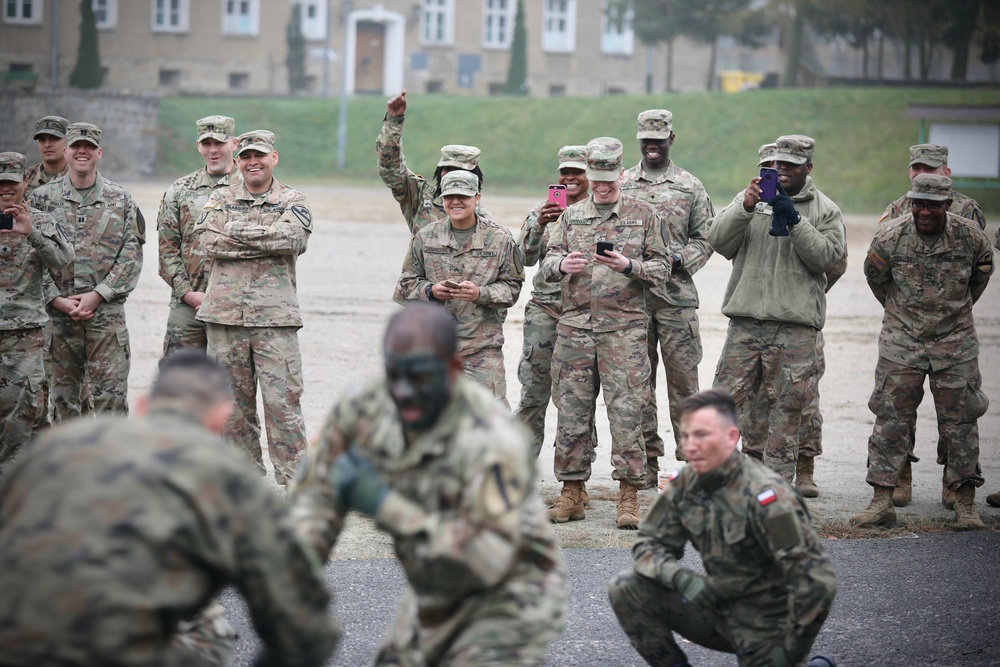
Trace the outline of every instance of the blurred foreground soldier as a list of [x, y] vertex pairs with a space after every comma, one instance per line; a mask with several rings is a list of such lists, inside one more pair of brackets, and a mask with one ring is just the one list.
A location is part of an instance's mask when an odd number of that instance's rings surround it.
[[43, 326], [48, 320], [43, 292], [43, 275], [50, 269], [61, 269], [73, 260], [73, 248], [51, 216], [24, 205], [26, 157], [18, 152], [0, 153], [0, 214], [10, 217], [0, 227], [0, 467], [27, 443], [38, 423], [44, 423], [46, 405], [41, 402], [45, 394], [40, 390], [45, 383]]
[[69, 168], [68, 161], [65, 154], [67, 129], [70, 124], [68, 120], [59, 116], [46, 116], [35, 122], [35, 133], [32, 137], [36, 142], [40, 156], [41, 162], [28, 168], [25, 174], [26, 189], [25, 196], [29, 195], [35, 188], [50, 182], [66, 174]]
[[636, 135], [643, 156], [641, 162], [624, 173], [621, 188], [622, 194], [646, 201], [654, 206], [676, 247], [671, 257], [672, 269], [669, 282], [650, 288], [647, 298], [651, 318], [649, 331], [650, 387], [649, 400], [644, 409], [643, 424], [649, 482], [655, 486], [659, 468], [658, 459], [665, 454], [664, 442], [658, 431], [658, 418], [655, 393], [659, 352], [662, 356], [666, 379], [670, 418], [675, 444], [674, 457], [683, 461], [680, 440], [678, 408], [683, 399], [699, 390], [698, 367], [703, 355], [697, 312], [699, 297], [692, 275], [707, 263], [713, 252], [706, 237], [709, 223], [716, 213], [701, 181], [669, 159], [670, 149], [676, 137], [672, 129], [672, 112], [664, 109], [651, 109], [638, 114]]
[[[669, 233], [651, 204], [620, 194], [623, 144], [615, 138], [601, 137], [587, 143], [587, 174], [592, 196], [567, 208], [551, 231], [548, 252], [540, 268], [546, 280], [562, 284], [562, 307], [552, 359], [552, 377], [556, 388], [553, 398], [559, 413], [554, 462], [555, 477], [563, 483], [560, 496], [548, 512], [554, 523], [585, 519], [583, 491], [595, 457], [593, 429], [598, 391], [603, 391], [611, 430], [613, 478], [619, 480], [616, 524], [621, 529], [634, 529], [639, 521], [637, 490], [648, 485], [641, 413], [648, 400], [650, 371], [647, 342], [649, 318], [646, 296], [647, 288], [663, 284], [670, 278]], [[597, 243], [606, 244], [599, 253]]]
[[[432, 183], [407, 168], [402, 145], [402, 130], [407, 103], [405, 89], [400, 95], [388, 101], [382, 128], [376, 141], [379, 174], [383, 182], [391, 191], [399, 206], [412, 236], [427, 225], [442, 218], [445, 214], [445, 207], [441, 199], [442, 177], [449, 172], [460, 169], [474, 173], [478, 179], [477, 192], [482, 190], [484, 177], [479, 165], [481, 151], [478, 147], [461, 145], [446, 145], [441, 148], [441, 157], [435, 169]], [[477, 203], [476, 212], [480, 217], [492, 219], [491, 214]]]
[[419, 230], [413, 238], [393, 298], [399, 304], [418, 301], [439, 303], [452, 314], [458, 325], [458, 351], [467, 375], [490, 391], [507, 406], [505, 369], [502, 347], [504, 341], [503, 328], [508, 308], [516, 303], [524, 278], [523, 263], [513, 237], [507, 229], [492, 221], [480, 217], [475, 211], [480, 199], [478, 178], [470, 171], [456, 170], [443, 175], [441, 190], [447, 216]]
[[[800, 134], [779, 137], [774, 158], [781, 192], [769, 203], [761, 200], [760, 176], [753, 177], [748, 187], [718, 214], [708, 234], [714, 250], [734, 263], [721, 310], [731, 320], [716, 373], [715, 385], [731, 390], [748, 442], [764, 442], [762, 460], [791, 483], [797, 468], [801, 414], [812, 402], [821, 363], [817, 356], [817, 333], [825, 325], [827, 274], [842, 262], [846, 249], [845, 229], [840, 208], [816, 188], [810, 176], [815, 140]], [[768, 404], [767, 431], [750, 419], [755, 397], [762, 393]]]
[[267, 130], [255, 130], [239, 136], [236, 155], [243, 180], [213, 191], [196, 226], [210, 264], [206, 293], [196, 317], [206, 324], [208, 351], [229, 370], [235, 393], [235, 408], [225, 433], [228, 439], [239, 446], [264, 470], [257, 410], [257, 384], [262, 392], [268, 448], [277, 484], [285, 484], [293, 477], [299, 456], [305, 447], [305, 427], [299, 401], [303, 390], [302, 367], [297, 331], [302, 325], [296, 293], [296, 260], [305, 251], [313, 226], [310, 209], [304, 195], [272, 177], [279, 157], [274, 147], [275, 135]]
[[[28, 199], [28, 205], [51, 215], [74, 246], [75, 261], [54, 274], [54, 287], [46, 278], [52, 334], [50, 353], [52, 369], [51, 386], [54, 420], [61, 421], [89, 412], [91, 402], [95, 412], [128, 413], [127, 387], [131, 356], [124, 304], [139, 280], [143, 258], [144, 230], [139, 220], [136, 206], [128, 191], [100, 175], [98, 165], [103, 156], [100, 129], [88, 123], [73, 123], [67, 128], [65, 152], [69, 161], [69, 172], [63, 177], [36, 189]], [[83, 393], [85, 380], [88, 391], [87, 398]]]
[[[950, 177], [952, 171], [948, 165], [948, 147], [936, 144], [919, 144], [910, 147], [910, 162], [908, 166], [908, 176], [911, 182], [918, 174], [935, 174]], [[973, 220], [985, 231], [986, 219], [977, 201], [952, 189], [950, 193], [952, 201], [949, 212], [960, 217]], [[879, 223], [896, 219], [910, 213], [910, 202], [908, 192], [888, 206], [880, 219]]]
[[[709, 649], [736, 654], [740, 666], [792, 667], [802, 664], [830, 611], [836, 590], [836, 572], [810, 522], [809, 512], [799, 495], [776, 473], [735, 450], [740, 439], [735, 405], [726, 393], [713, 390], [691, 396], [681, 406], [682, 445], [689, 463], [669, 480], [639, 527], [639, 534], [633, 545], [633, 568], [614, 577], [609, 584], [610, 602], [626, 635], [650, 666], [685, 667], [689, 664], [673, 633]], [[688, 541], [700, 554], [707, 574], [701, 574], [679, 564]]]
[[220, 433], [233, 406], [226, 371], [199, 351], [185, 351], [163, 360], [148, 398], [139, 399], [137, 420], [107, 416], [68, 423], [39, 438], [12, 466], [0, 485], [0, 659], [3, 666], [72, 665], [194, 666], [228, 664], [236, 638], [214, 596], [230, 584], [243, 595], [264, 648], [257, 665], [321, 665], [336, 645], [340, 626], [327, 610], [329, 595], [322, 579], [321, 563], [294, 537], [283, 505], [250, 466], [214, 435]]
[[[991, 506], [1000, 508], [1000, 491], [987, 495], [986, 500], [987, 504]], [[998, 228], [994, 242], [994, 247], [1000, 251], [1000, 228]]]
[[535, 490], [535, 464], [523, 431], [486, 390], [463, 376], [454, 321], [445, 310], [426, 304], [413, 304], [392, 316], [384, 342], [386, 377], [351, 393], [331, 411], [296, 480], [289, 501], [298, 529], [324, 559], [338, 540], [346, 513], [352, 509], [374, 518], [377, 525], [393, 537], [396, 552], [408, 582], [396, 619], [383, 640], [374, 664], [416, 666], [435, 665], [538, 665], [545, 659], [547, 645], [560, 637], [564, 629], [567, 599], [563, 561]]
[[195, 226], [212, 191], [230, 186], [239, 181], [239, 170], [235, 168], [233, 156], [236, 145], [234, 119], [224, 116], [208, 116], [197, 121], [197, 148], [205, 164], [202, 168], [175, 181], [167, 190], [162, 199], [157, 220], [159, 260], [159, 275], [171, 288], [171, 302], [163, 348], [164, 356], [183, 348], [207, 349], [206, 324], [196, 319], [197, 311], [204, 299], [208, 276], [205, 253]]
[[876, 419], [869, 445], [867, 482], [875, 489], [870, 506], [850, 519], [852, 523], [866, 527], [891, 524], [896, 520], [892, 495], [909, 456], [917, 408], [923, 397], [923, 384], [928, 376], [937, 416], [939, 440], [939, 464], [944, 465], [944, 485], [956, 494], [955, 513], [958, 528], [985, 529], [974, 505], [975, 489], [984, 483], [979, 464], [978, 418], [987, 412], [989, 401], [981, 389], [982, 380], [978, 364], [979, 346], [973, 318], [973, 304], [982, 294], [994, 270], [993, 253], [986, 235], [971, 221], [949, 213], [952, 179], [932, 173], [915, 176], [910, 193], [911, 213], [880, 225], [865, 260], [865, 275], [872, 292], [885, 309], [879, 340], [879, 357], [875, 372], [875, 386], [868, 405]]

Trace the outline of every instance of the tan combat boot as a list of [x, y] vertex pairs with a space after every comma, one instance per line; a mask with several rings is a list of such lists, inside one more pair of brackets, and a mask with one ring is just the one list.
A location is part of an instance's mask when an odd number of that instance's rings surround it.
[[819, 495], [819, 489], [814, 480], [814, 458], [800, 455], [797, 459], [795, 478], [795, 482], [796, 488], [803, 498], [817, 498]]
[[951, 510], [955, 509], [956, 499], [956, 492], [949, 489], [947, 484], [944, 479], [944, 473], [942, 479], [942, 503], [945, 508]]
[[956, 521], [959, 529], [974, 530], [983, 530], [986, 528], [977, 511], [975, 505], [975, 486], [968, 481], [960, 486], [956, 494], [956, 500], [954, 508]]
[[899, 477], [899, 486], [894, 489], [892, 499], [893, 505], [897, 507], [905, 507], [912, 501], [912, 470], [911, 463], [908, 459], [904, 464]]
[[873, 498], [868, 507], [861, 512], [852, 516], [850, 520], [850, 524], [862, 527], [874, 527], [882, 525], [886, 526], [890, 525], [896, 521], [895, 509], [892, 503], [892, 495], [893, 487], [883, 487], [875, 486]]
[[[591, 503], [589, 495], [586, 488], [585, 482], [582, 482], [582, 488], [581, 497], [585, 508], [591, 509]], [[547, 500], [545, 505], [549, 508], [553, 507], [561, 496], [557, 496]]]
[[1000, 492], [994, 492], [996, 493], [989, 494], [986, 498], [986, 503], [993, 507], [1000, 507]]
[[559, 497], [548, 511], [548, 517], [552, 522], [561, 523], [585, 519], [585, 514], [582, 496], [584, 481], [565, 481]]
[[637, 529], [640, 520], [637, 493], [637, 488], [624, 480], [620, 480], [620, 487], [617, 508], [617, 528], [622, 529], [632, 530]]

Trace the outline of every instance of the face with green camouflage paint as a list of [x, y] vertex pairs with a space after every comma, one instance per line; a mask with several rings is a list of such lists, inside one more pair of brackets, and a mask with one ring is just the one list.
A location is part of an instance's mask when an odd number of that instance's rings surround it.
[[397, 407], [401, 419], [407, 427], [417, 430], [427, 430], [432, 426], [448, 404], [451, 397], [452, 381], [448, 361], [433, 349], [421, 347], [398, 353], [392, 349], [386, 349], [385, 365], [390, 394]]

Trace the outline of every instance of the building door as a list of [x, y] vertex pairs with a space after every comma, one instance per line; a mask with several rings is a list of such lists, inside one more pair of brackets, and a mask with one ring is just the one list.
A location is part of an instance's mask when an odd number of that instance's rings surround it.
[[360, 21], [357, 23], [356, 38], [355, 78], [355, 92], [363, 94], [382, 94], [384, 86], [385, 42], [386, 29], [384, 24], [370, 21]]

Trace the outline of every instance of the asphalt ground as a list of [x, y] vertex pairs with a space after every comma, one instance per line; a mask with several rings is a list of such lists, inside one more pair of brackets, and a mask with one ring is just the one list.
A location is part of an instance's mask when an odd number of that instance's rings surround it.
[[[839, 667], [883, 665], [954, 667], [997, 667], [1000, 663], [1000, 579], [996, 561], [1000, 551], [1000, 532], [918, 534], [896, 539], [823, 540], [838, 570], [838, 590], [833, 609], [813, 649], [834, 656]], [[551, 646], [546, 665], [574, 667], [644, 665], [620, 628], [607, 599], [606, 585], [612, 575], [632, 565], [629, 549], [568, 549], [563, 552], [568, 565], [571, 606], [565, 635]], [[326, 580], [335, 592], [334, 608], [344, 624], [344, 637], [327, 665], [350, 666], [369, 664], [394, 613], [406, 580], [394, 558], [353, 561], [334, 561], [327, 565]], [[240, 595], [228, 589], [221, 597], [232, 623], [241, 633], [233, 665], [250, 665], [259, 646]], [[692, 666], [736, 666], [735, 657], [682, 642]], [[699, 555], [689, 549], [682, 562], [701, 571]]]

